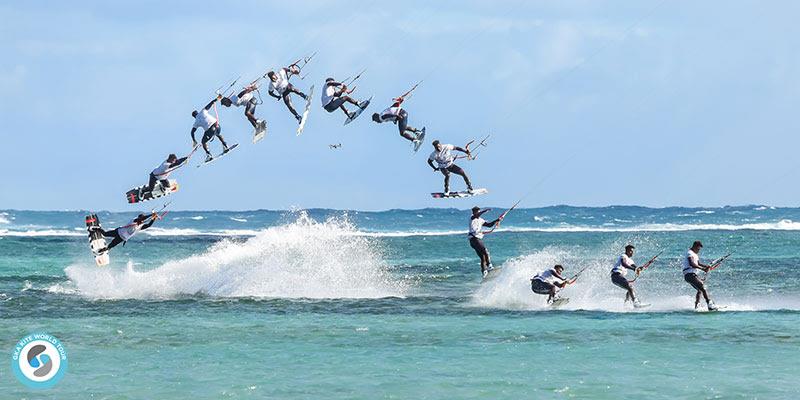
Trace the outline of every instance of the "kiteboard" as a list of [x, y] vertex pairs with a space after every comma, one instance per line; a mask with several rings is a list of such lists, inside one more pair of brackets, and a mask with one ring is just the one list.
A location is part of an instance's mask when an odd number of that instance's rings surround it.
[[97, 266], [105, 266], [109, 264], [110, 260], [108, 252], [101, 252], [99, 251], [107, 246], [106, 241], [101, 231], [100, 221], [95, 213], [90, 215], [86, 216], [85, 220], [87, 228], [90, 248], [94, 255]]
[[236, 143], [229, 147], [227, 151], [224, 151], [216, 156], [213, 157], [209, 160], [203, 162], [196, 166], [199, 167], [209, 164], [228, 154], [232, 151], [238, 147], [238, 143]]
[[344, 123], [344, 125], [347, 125], [358, 117], [369, 105], [373, 97], [371, 96], [370, 98], [359, 104], [359, 106], [357, 110], [353, 113], [352, 117], [347, 118]]
[[726, 310], [728, 306], [724, 305], [720, 306], [718, 305], [715, 310], [709, 310], [706, 308], [696, 308], [694, 312], [707, 313], [722, 312]]
[[425, 137], [426, 133], [426, 129], [424, 126], [421, 130], [421, 132], [417, 137], [417, 141], [414, 142], [414, 153], [418, 152], [421, 146], [424, 142]]
[[483, 277], [482, 282], [483, 283], [493, 279], [499, 276], [500, 272], [502, 269], [502, 267], [495, 267], [497, 268], [492, 268], [488, 270], [487, 274]]
[[565, 298], [561, 297], [553, 300], [553, 302], [549, 305], [554, 308], [556, 308], [565, 305], [569, 302], [569, 298]]
[[643, 308], [647, 308], [652, 306], [652, 304], [648, 303], [637, 303], [639, 304], [634, 303], [633, 306], [633, 307], [638, 309]]
[[306, 98], [306, 104], [303, 112], [301, 118], [297, 131], [296, 135], [298, 136], [302, 134], [305, 125], [307, 120], [311, 105], [313, 95], [314, 91], [314, 87], [313, 84], [310, 88], [309, 93]]
[[150, 190], [149, 185], [145, 185], [129, 190], [126, 194], [126, 198], [129, 204], [132, 204], [147, 201], [162, 197], [178, 191], [179, 186], [176, 180], [168, 179], [169, 187], [164, 188], [160, 181], [155, 184], [152, 190]]
[[254, 133], [253, 142], [254, 144], [261, 140], [265, 137], [267, 129], [266, 122], [265, 120], [260, 120], [258, 126], [254, 129]]
[[430, 193], [432, 197], [437, 199], [442, 198], [464, 198], [471, 197], [488, 193], [488, 190], [484, 188], [478, 188], [480, 189], [475, 189], [471, 192], [467, 191], [463, 191], [451, 192], [447, 195], [442, 192], [436, 192]]

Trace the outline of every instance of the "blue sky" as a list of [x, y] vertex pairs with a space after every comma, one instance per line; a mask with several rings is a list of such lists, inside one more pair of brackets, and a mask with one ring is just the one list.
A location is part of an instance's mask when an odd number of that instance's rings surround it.
[[[267, 97], [257, 112], [269, 122], [269, 135], [257, 145], [250, 144], [250, 128], [239, 110], [220, 110], [226, 139], [244, 144], [241, 150], [207, 168], [186, 167], [174, 175], [182, 186], [173, 203], [177, 209], [237, 209], [319, 207], [375, 210], [379, 209], [510, 204], [528, 192], [524, 206], [637, 204], [651, 206], [707, 206], [737, 204], [798, 205], [800, 164], [797, 113], [800, 96], [800, 29], [796, 22], [800, 3], [788, 1], [691, 2], [529, 1], [501, 2], [453, 1], [175, 2], [4, 2], [0, 2], [0, 107], [3, 111], [0, 208], [130, 210], [122, 194], [131, 187], [146, 183], [147, 174], [169, 153], [187, 152], [190, 145], [191, 111], [205, 103], [214, 89], [237, 74], [249, 78], [315, 50], [320, 52], [307, 69], [308, 78], [294, 83], [304, 90], [331, 75], [340, 79], [367, 67], [356, 94], [376, 96], [370, 112], [378, 111], [419, 79], [425, 80], [406, 105], [412, 126], [427, 126], [428, 138], [456, 144], [491, 133], [490, 147], [475, 161], [461, 163], [477, 187], [488, 187], [490, 195], [470, 200], [433, 200], [427, 193], [441, 190], [442, 177], [427, 166], [428, 144], [415, 156], [393, 126], [372, 124], [367, 115], [343, 128], [341, 115], [325, 113], [316, 94], [304, 136], [294, 137], [295, 124], [283, 105]], [[343, 143], [341, 150], [329, 150], [329, 143]]]

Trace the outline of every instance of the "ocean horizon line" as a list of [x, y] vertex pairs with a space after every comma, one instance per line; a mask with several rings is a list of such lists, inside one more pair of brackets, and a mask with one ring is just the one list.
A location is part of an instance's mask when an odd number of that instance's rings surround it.
[[[689, 210], [716, 210], [754, 208], [760, 208], [773, 210], [788, 209], [800, 209], [800, 205], [796, 206], [757, 204], [727, 205], [717, 206], [684, 206], [680, 205], [662, 206], [653, 206], [629, 204], [617, 204], [601, 206], [595, 205], [556, 204], [556, 205], [525, 207], [517, 206], [518, 210], [574, 209], [593, 210], [625, 208], [645, 210], [668, 210], [672, 209]], [[381, 209], [370, 210], [366, 209], [335, 208], [327, 207], [293, 207], [282, 209], [261, 208], [253, 209], [171, 209], [171, 212], [285, 212], [312, 211], [336, 211], [370, 213], [380, 213], [398, 211], [410, 212], [432, 210], [440, 211], [445, 210], [469, 211], [471, 207], [464, 208], [452, 207], [397, 208]], [[26, 209], [0, 208], [0, 212], [71, 212], [114, 213], [135, 212], [140, 211], [137, 209], [118, 210], [102, 209], [93, 210], [87, 209]], [[510, 207], [509, 205], [487, 205], [480, 208], [503, 209]], [[155, 206], [161, 203], [151, 203]]]

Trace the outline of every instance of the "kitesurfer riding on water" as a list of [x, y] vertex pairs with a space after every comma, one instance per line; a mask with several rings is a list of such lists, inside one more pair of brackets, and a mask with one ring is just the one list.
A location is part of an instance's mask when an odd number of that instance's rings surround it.
[[540, 272], [531, 279], [531, 290], [537, 294], [548, 295], [547, 303], [551, 305], [556, 298], [557, 293], [566, 286], [574, 283], [577, 278], [565, 279], [562, 274], [565, 268], [561, 265], [555, 265], [553, 268]]
[[503, 220], [503, 215], [488, 223], [481, 215], [491, 210], [489, 209], [482, 210], [476, 206], [472, 208], [472, 214], [469, 227], [469, 243], [472, 248], [480, 258], [480, 264], [483, 277], [486, 277], [489, 271], [493, 268], [488, 250], [484, 244], [483, 239], [485, 233], [481, 229], [485, 227], [491, 228], [495, 226]]
[[613, 284], [627, 291], [625, 299], [625, 303], [631, 300], [636, 307], [640, 306], [640, 302], [636, 298], [632, 285], [633, 284], [626, 279], [627, 270], [635, 271], [637, 275], [641, 272], [641, 268], [636, 266], [632, 259], [635, 247], [630, 244], [625, 246], [625, 253], [620, 256], [617, 260], [611, 271], [611, 280]]
[[698, 277], [697, 273], [698, 269], [707, 272], [713, 267], [710, 265], [700, 263], [699, 254], [703, 246], [700, 241], [695, 241], [692, 246], [687, 252], [682, 262], [682, 271], [684, 275], [684, 280], [692, 286], [696, 290], [695, 303], [695, 310], [699, 305], [701, 294], [706, 302], [709, 311], [714, 311], [718, 309], [712, 300], [711, 300], [704, 283], [702, 279]]

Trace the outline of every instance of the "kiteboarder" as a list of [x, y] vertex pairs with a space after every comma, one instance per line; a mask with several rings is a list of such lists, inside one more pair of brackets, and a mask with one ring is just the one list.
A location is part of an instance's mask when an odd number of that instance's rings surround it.
[[289, 81], [291, 76], [300, 74], [300, 68], [296, 63], [287, 67], [279, 69], [277, 72], [273, 71], [269, 71], [267, 75], [270, 80], [269, 90], [268, 91], [269, 95], [279, 100], [283, 99], [284, 102], [288, 109], [293, 115], [297, 119], [298, 123], [302, 122], [302, 118], [293, 107], [289, 94], [293, 93], [299, 96], [305, 100], [308, 100], [308, 96], [295, 88]]
[[535, 275], [531, 280], [531, 290], [537, 294], [548, 295], [547, 303], [552, 304], [556, 298], [556, 294], [566, 286], [572, 284], [576, 281], [577, 277], [569, 279], [564, 278], [562, 274], [564, 270], [563, 265], [556, 265], [552, 268], [541, 272]]
[[344, 83], [335, 81], [334, 79], [329, 77], [325, 80], [325, 85], [322, 91], [321, 100], [323, 108], [328, 112], [331, 113], [339, 109], [343, 111], [349, 119], [355, 118], [356, 114], [348, 111], [344, 104], [346, 103], [350, 103], [363, 110], [368, 103], [358, 101], [349, 96], [353, 90], [348, 88], [348, 86]]
[[421, 130], [408, 126], [408, 114], [401, 106], [406, 96], [412, 91], [410, 91], [405, 94], [397, 98], [393, 99], [393, 104], [389, 107], [380, 113], [374, 113], [372, 116], [372, 120], [377, 123], [391, 122], [397, 125], [401, 136], [406, 139], [414, 143], [416, 148], [420, 144], [421, 136], [424, 132], [424, 128]]
[[157, 212], [153, 212], [152, 214], [140, 214], [128, 224], [109, 231], [105, 231], [99, 226], [93, 226], [91, 229], [99, 230], [104, 237], [112, 238], [111, 244], [97, 251], [98, 255], [104, 253], [121, 243], [127, 242], [130, 238], [140, 231], [150, 228], [159, 216]]
[[[454, 163], [456, 158], [452, 153], [453, 150], [461, 152], [470, 155], [469, 149], [465, 149], [451, 144], [441, 144], [438, 140], [434, 140], [432, 144], [435, 150], [430, 155], [427, 161], [428, 165], [433, 168], [434, 172], [439, 171], [444, 175], [444, 197], [450, 196], [450, 173], [462, 176], [466, 185], [468, 193], [472, 194], [474, 192], [471, 182], [463, 169]], [[434, 166], [434, 160], [438, 166]]]
[[479, 257], [482, 275], [485, 278], [493, 267], [490, 258], [489, 252], [483, 242], [484, 234], [489, 233], [483, 231], [482, 228], [486, 227], [490, 228], [494, 227], [503, 220], [504, 214], [489, 223], [481, 216], [491, 209], [480, 210], [480, 207], [474, 206], [472, 212], [469, 228], [469, 244]]
[[148, 189], [152, 192], [157, 182], [161, 184], [163, 188], [167, 189], [170, 185], [168, 179], [171, 173], [184, 164], [194, 152], [198, 146], [195, 146], [190, 154], [185, 157], [179, 158], [174, 154], [170, 154], [164, 162], [156, 168], [151, 171], [149, 178]]
[[198, 128], [202, 128], [204, 132], [201, 143], [203, 148], [207, 155], [206, 162], [212, 160], [213, 158], [208, 148], [207, 143], [215, 137], [218, 137], [223, 147], [223, 152], [226, 153], [229, 149], [221, 134], [221, 128], [218, 119], [210, 114], [209, 110], [213, 107], [217, 100], [221, 99], [223, 95], [218, 95], [202, 109], [198, 113], [197, 109], [191, 113], [195, 120], [194, 124], [191, 130], [191, 135], [194, 147], [198, 145], [195, 136], [195, 132]]
[[258, 88], [256, 84], [250, 84], [237, 94], [231, 94], [231, 96], [222, 98], [220, 102], [223, 106], [228, 107], [234, 106], [239, 107], [244, 106], [245, 108], [244, 114], [255, 130], [256, 129], [266, 129], [266, 121], [257, 119], [254, 114], [257, 106], [259, 103], [255, 95], [255, 92]]
[[718, 309], [714, 303], [710, 298], [703, 280], [698, 277], [697, 273], [698, 269], [707, 272], [713, 267], [710, 265], [700, 263], [699, 254], [703, 246], [701, 241], [695, 241], [692, 246], [687, 252], [682, 262], [682, 271], [684, 275], [684, 280], [692, 286], [697, 292], [695, 298], [695, 309], [699, 308], [700, 298], [701, 294], [706, 302], [709, 311], [714, 311]]
[[626, 276], [628, 270], [634, 271], [637, 275], [641, 272], [642, 268], [636, 266], [632, 259], [635, 248], [632, 244], [625, 245], [625, 253], [620, 256], [617, 260], [611, 271], [611, 280], [613, 284], [627, 291], [625, 299], [625, 303], [632, 300], [634, 307], [640, 307], [640, 302], [636, 298], [634, 290], [632, 286], [633, 282], [627, 281]]

